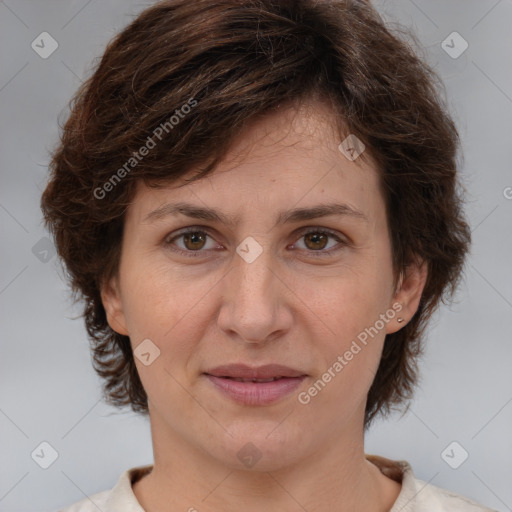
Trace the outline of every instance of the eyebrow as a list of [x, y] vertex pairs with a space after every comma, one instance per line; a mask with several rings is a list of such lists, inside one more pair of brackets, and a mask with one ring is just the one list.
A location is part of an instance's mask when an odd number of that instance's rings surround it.
[[[330, 216], [344, 216], [364, 221], [365, 223], [369, 222], [367, 216], [362, 212], [346, 204], [328, 203], [330, 204], [321, 204], [312, 207], [296, 208], [290, 210], [278, 212], [276, 219], [275, 226], [290, 223]], [[164, 217], [180, 214], [191, 218], [221, 223], [226, 225], [232, 227], [239, 221], [239, 216], [230, 217], [218, 210], [211, 208], [201, 207], [185, 202], [180, 202], [176, 203], [167, 203], [148, 213], [142, 222], [150, 222], [155, 221]]]

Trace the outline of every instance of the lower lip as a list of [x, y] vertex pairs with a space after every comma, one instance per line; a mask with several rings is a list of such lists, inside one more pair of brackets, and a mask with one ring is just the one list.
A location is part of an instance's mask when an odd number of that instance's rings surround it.
[[290, 378], [282, 378], [274, 381], [257, 383], [251, 382], [242, 382], [227, 378], [218, 377], [206, 374], [209, 380], [219, 389], [225, 394], [235, 401], [245, 405], [266, 405], [272, 403], [293, 392], [301, 383], [304, 380], [305, 376]]

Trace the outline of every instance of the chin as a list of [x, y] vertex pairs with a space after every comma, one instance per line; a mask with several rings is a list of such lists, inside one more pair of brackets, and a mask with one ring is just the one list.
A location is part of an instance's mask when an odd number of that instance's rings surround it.
[[218, 444], [215, 453], [210, 452], [214, 457], [233, 470], [246, 470], [262, 472], [275, 471], [294, 463], [300, 458], [300, 448], [304, 446], [304, 436], [290, 429], [290, 425], [285, 428], [274, 421], [260, 421], [249, 420], [238, 423], [234, 429], [232, 425], [225, 434]]

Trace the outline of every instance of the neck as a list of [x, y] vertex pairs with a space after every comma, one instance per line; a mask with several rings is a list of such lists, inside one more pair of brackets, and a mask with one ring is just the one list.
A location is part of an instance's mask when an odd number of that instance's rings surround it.
[[151, 418], [153, 445], [155, 456], [153, 471], [133, 485], [134, 493], [142, 507], [148, 512], [179, 510], [205, 512], [233, 511], [242, 509], [246, 512], [260, 512], [264, 507], [285, 512], [336, 510], [342, 512], [361, 510], [368, 512], [385, 512], [391, 508], [400, 490], [400, 484], [387, 478], [365, 458], [362, 430], [354, 443], [354, 433], [324, 439], [323, 444], [314, 448], [309, 456], [272, 470], [257, 470], [258, 464], [247, 470], [235, 469], [222, 464], [202, 450], [185, 443], [182, 436], [164, 429], [158, 417], [153, 414]]

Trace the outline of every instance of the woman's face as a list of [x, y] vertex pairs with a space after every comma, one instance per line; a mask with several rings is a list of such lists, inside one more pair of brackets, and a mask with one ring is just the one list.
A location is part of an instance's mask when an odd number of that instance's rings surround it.
[[[326, 122], [330, 112], [323, 104], [312, 104], [311, 112], [284, 110], [257, 122], [241, 135], [223, 164], [210, 176], [183, 186], [183, 182], [156, 190], [140, 185], [127, 212], [118, 280], [114, 278], [102, 292], [109, 322], [115, 330], [130, 337], [140, 378], [147, 393], [154, 438], [180, 439], [183, 444], [233, 468], [254, 467], [266, 472], [331, 449], [339, 439], [352, 440], [361, 438], [367, 394], [377, 369], [385, 335], [398, 329], [397, 316], [408, 320], [417, 308], [418, 286], [409, 285], [394, 295], [391, 250], [383, 195], [379, 189], [377, 172], [360, 158], [351, 161], [337, 148], [341, 142]], [[218, 212], [194, 216], [170, 211], [178, 202], [190, 209]], [[232, 377], [252, 377], [286, 377], [270, 382], [238, 382]], [[333, 205], [330, 216], [314, 210]], [[246, 365], [245, 369], [222, 368], [228, 365]], [[280, 365], [287, 368], [274, 368], [260, 369], [265, 365]]]

